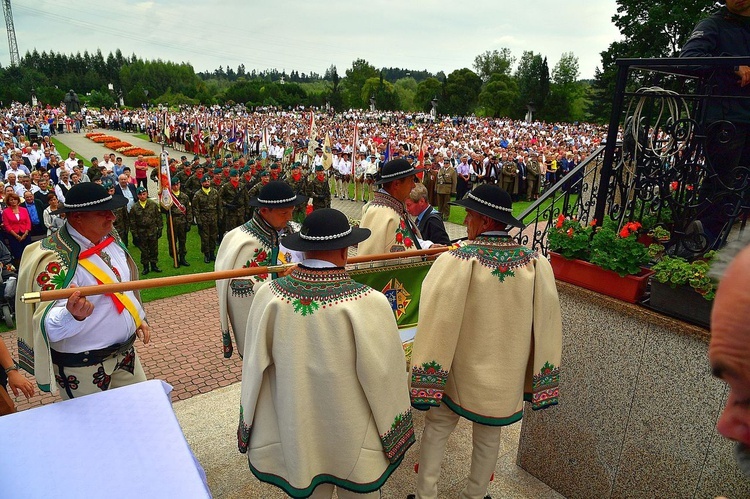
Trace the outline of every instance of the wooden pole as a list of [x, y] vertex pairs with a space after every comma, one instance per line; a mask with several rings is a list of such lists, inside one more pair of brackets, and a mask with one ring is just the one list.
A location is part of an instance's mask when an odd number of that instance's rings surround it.
[[168, 220], [171, 239], [171, 247], [173, 255], [174, 265], [174, 269], [179, 267], [177, 255], [177, 250], [174, 232], [171, 205], [168, 211]]
[[[65, 299], [77, 291], [83, 296], [106, 294], [169, 286], [225, 279], [242, 278], [264, 273], [278, 273], [296, 266], [296, 262], [282, 265], [263, 267], [253, 267], [166, 277], [91, 286], [58, 289], [46, 291], [24, 293], [20, 298], [22, 302], [27, 304]], [[347, 264], [353, 264], [407, 258], [432, 256], [451, 249], [453, 247], [440, 247], [421, 250], [358, 256], [349, 258]]]

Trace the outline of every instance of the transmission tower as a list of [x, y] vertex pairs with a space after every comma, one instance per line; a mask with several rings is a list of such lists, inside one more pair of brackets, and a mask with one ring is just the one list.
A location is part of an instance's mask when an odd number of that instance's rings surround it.
[[20, 64], [20, 58], [16, 38], [11, 7], [11, 0], [2, 0], [8, 38], [10, 58], [10, 62], [11, 66], [16, 66]]

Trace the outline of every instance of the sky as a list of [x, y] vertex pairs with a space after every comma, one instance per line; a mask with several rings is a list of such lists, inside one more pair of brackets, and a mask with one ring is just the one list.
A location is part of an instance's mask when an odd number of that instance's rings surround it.
[[[494, 0], [383, 0], [318, 2], [295, 0], [138, 1], [126, 0], [11, 0], [14, 23], [20, 57], [34, 49], [69, 54], [100, 49], [105, 57], [119, 48], [126, 57], [136, 53], [139, 58], [191, 63], [196, 72], [244, 65], [247, 72], [275, 68], [280, 71], [323, 74], [333, 63], [342, 77], [355, 59], [362, 58], [377, 68], [391, 67], [449, 73], [456, 69], [472, 68], [475, 57], [484, 52], [508, 47], [517, 61], [525, 50], [547, 57], [550, 72], [564, 52], [573, 52], [579, 60], [580, 78], [593, 78], [595, 69], [601, 62], [600, 53], [621, 36], [610, 20], [616, 11], [616, 0], [519, 1], [505, 2]], [[0, 64], [8, 67], [10, 60], [7, 37], [0, 38]]]

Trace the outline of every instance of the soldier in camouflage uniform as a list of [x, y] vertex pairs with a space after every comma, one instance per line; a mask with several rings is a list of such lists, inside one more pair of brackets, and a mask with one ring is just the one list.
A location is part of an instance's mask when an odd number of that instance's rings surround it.
[[248, 208], [248, 201], [247, 192], [239, 183], [239, 173], [235, 168], [230, 171], [229, 181], [221, 186], [219, 190], [219, 195], [221, 202], [221, 210], [224, 220], [224, 232], [228, 232], [233, 229], [245, 223], [247, 219], [246, 212]]
[[312, 200], [313, 211], [314, 210], [331, 207], [331, 191], [329, 185], [327, 176], [322, 165], [317, 165], [315, 168], [315, 176], [309, 184], [307, 194]]
[[[269, 172], [265, 170], [261, 170], [258, 174], [260, 180], [252, 185], [253, 186], [246, 185], [247, 199], [251, 199], [253, 197], [257, 197], [260, 190], [263, 186], [270, 182], [270, 176]], [[247, 217], [248, 221], [253, 216], [254, 208], [248, 205], [248, 210]]]
[[[291, 175], [286, 178], [286, 183], [291, 187], [295, 194], [306, 195], [308, 190], [308, 183], [306, 178], [302, 175], [301, 168], [301, 163], [296, 162], [291, 165]], [[302, 204], [294, 206], [293, 219], [295, 222], [302, 223], [306, 216], [306, 212], [307, 204]]]
[[185, 192], [180, 190], [181, 186], [179, 179], [176, 177], [171, 178], [172, 188], [172, 193], [182, 207], [173, 202], [169, 210], [171, 214], [172, 222], [172, 231], [167, 232], [168, 238], [170, 257], [173, 257], [172, 232], [173, 230], [176, 243], [177, 259], [179, 266], [191, 266], [186, 260], [186, 241], [187, 233], [190, 229], [193, 220], [190, 201]]
[[200, 189], [202, 184], [202, 180], [204, 176], [204, 170], [202, 165], [198, 165], [192, 175], [182, 182], [183, 187], [188, 197], [192, 200], [194, 196]]
[[155, 201], [148, 199], [148, 192], [146, 188], [141, 186], [137, 190], [137, 200], [133, 205], [129, 214], [129, 218], [134, 238], [134, 244], [141, 250], [141, 263], [143, 267], [142, 275], [146, 275], [151, 271], [158, 272], [162, 272], [157, 264], [158, 258], [158, 241], [162, 234], [163, 226], [163, 219], [159, 209], [159, 205]]
[[211, 187], [211, 178], [205, 175], [202, 179], [201, 188], [194, 195], [192, 199], [192, 209], [196, 220], [201, 241], [201, 250], [204, 255], [204, 263], [208, 263], [215, 260], [215, 252], [218, 235], [218, 226], [221, 203], [218, 191]]

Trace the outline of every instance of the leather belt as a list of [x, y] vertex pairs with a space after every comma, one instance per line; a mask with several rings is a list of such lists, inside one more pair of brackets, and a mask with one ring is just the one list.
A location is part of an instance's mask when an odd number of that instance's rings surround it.
[[112, 346], [100, 349], [87, 351], [79, 353], [67, 353], [61, 352], [51, 349], [51, 358], [53, 363], [59, 365], [67, 367], [85, 367], [99, 364], [111, 357], [124, 354], [133, 346], [136, 337], [133, 333], [125, 342], [112, 345]]

